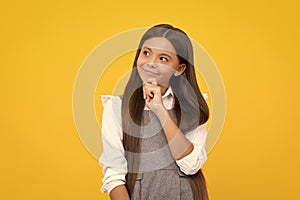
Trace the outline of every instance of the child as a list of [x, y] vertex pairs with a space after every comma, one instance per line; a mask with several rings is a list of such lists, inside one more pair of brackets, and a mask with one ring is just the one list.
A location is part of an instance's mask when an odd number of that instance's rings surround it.
[[192, 44], [185, 32], [168, 24], [160, 24], [151, 28], [143, 35], [136, 54], [131, 75], [125, 89], [123, 96], [102, 95], [103, 113], [102, 129], [103, 151], [99, 161], [103, 169], [104, 176], [101, 191], [108, 192], [111, 200], [138, 200], [142, 199], [149, 200], [163, 199], [168, 200], [184, 199], [189, 200], [208, 200], [206, 185], [201, 169], [207, 158], [205, 149], [206, 135], [206, 125], [209, 115], [209, 111], [204, 97], [201, 93], [197, 83], [195, 74]]

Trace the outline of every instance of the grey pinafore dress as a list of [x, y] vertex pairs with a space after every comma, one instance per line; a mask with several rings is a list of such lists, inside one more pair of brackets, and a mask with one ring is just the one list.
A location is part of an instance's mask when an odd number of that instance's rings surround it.
[[[193, 200], [193, 194], [191, 186], [187, 179], [186, 175], [182, 172], [180, 170], [172, 156], [165, 136], [159, 121], [153, 112], [148, 110], [144, 110], [142, 123], [143, 125], [141, 129], [141, 152], [139, 162], [139, 171], [131, 198], [131, 200]], [[172, 108], [169, 112], [175, 122], [176, 120], [175, 115]], [[192, 127], [187, 127], [188, 123], [180, 127], [181, 130], [186, 130]]]

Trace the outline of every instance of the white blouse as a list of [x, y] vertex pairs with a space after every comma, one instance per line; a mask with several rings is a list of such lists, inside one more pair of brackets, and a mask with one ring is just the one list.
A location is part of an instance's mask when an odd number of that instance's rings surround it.
[[[101, 97], [103, 107], [102, 126], [102, 135], [103, 151], [99, 159], [99, 162], [102, 167], [104, 176], [102, 180], [103, 185], [100, 192], [106, 192], [110, 193], [112, 189], [120, 185], [125, 184], [125, 176], [127, 173], [127, 163], [122, 142], [123, 137], [121, 113], [121, 105], [122, 101], [119, 96], [103, 95]], [[206, 123], [185, 134], [189, 141], [195, 146], [191, 153], [179, 160], [175, 160], [181, 171], [188, 175], [195, 174], [203, 165], [207, 159], [207, 155], [205, 149], [207, 132]], [[174, 95], [170, 86], [162, 97], [163, 103], [167, 110], [173, 109], [174, 103]], [[208, 96], [207, 94], [202, 94], [207, 101]], [[145, 105], [145, 110], [149, 110]]]

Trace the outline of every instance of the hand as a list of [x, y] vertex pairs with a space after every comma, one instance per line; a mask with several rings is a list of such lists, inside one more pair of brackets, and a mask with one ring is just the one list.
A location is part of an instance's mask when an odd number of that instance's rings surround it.
[[146, 104], [147, 107], [154, 112], [163, 107], [161, 92], [161, 88], [157, 83], [157, 82], [155, 78], [151, 79], [148, 79], [148, 80], [144, 82], [143, 89], [143, 94]]

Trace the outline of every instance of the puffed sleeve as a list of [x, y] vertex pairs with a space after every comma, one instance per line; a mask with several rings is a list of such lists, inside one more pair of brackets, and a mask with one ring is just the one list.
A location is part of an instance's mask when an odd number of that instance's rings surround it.
[[121, 109], [121, 98], [117, 96], [105, 95], [101, 96], [103, 108], [102, 125], [102, 135], [103, 151], [99, 159], [99, 162], [103, 170], [103, 174], [104, 176], [102, 180], [103, 186], [101, 187], [101, 191], [110, 193], [111, 190], [117, 186], [125, 184], [125, 176], [127, 173], [127, 162], [124, 155], [124, 150], [122, 142], [122, 138], [123, 132], [122, 132]]
[[[189, 132], [185, 135], [189, 141], [193, 144], [194, 147], [192, 152], [179, 160], [176, 160], [176, 162], [179, 167], [181, 171], [187, 175], [191, 175], [194, 174], [203, 166], [207, 159], [207, 155], [205, 147], [206, 147], [206, 140], [207, 134], [206, 127], [206, 123], [197, 127]], [[202, 94], [206, 101], [207, 101], [208, 96], [207, 94]]]

